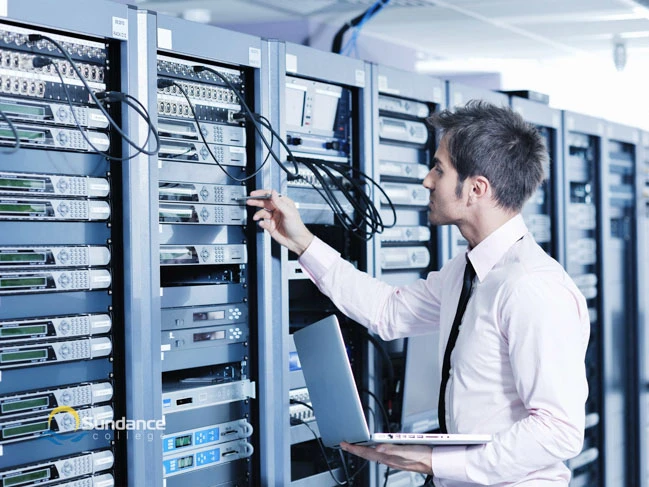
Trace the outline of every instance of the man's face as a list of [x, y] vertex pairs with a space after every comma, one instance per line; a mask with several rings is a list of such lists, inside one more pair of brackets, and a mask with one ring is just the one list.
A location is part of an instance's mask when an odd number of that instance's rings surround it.
[[433, 225], [443, 225], [456, 223], [461, 217], [464, 206], [462, 197], [458, 198], [456, 191], [458, 180], [458, 173], [452, 165], [449, 156], [445, 139], [443, 137], [435, 153], [433, 161], [433, 166], [423, 181], [423, 186], [430, 190], [428, 220]]

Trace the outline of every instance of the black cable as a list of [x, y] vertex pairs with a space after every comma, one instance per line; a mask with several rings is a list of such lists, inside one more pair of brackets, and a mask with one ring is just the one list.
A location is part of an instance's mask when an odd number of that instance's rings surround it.
[[8, 118], [4, 111], [0, 110], [0, 115], [6, 122], [13, 134], [15, 138], [15, 142], [13, 147], [7, 151], [2, 151], [2, 154], [9, 155], [14, 153], [18, 151], [21, 146], [20, 141], [20, 137], [16, 128], [12, 121]]
[[338, 449], [338, 451], [341, 461], [342, 465], [342, 469], [346, 480], [345, 481], [347, 485], [351, 485], [351, 481], [347, 467], [347, 460], [344, 455], [344, 453], [342, 449]]
[[[289, 155], [289, 160], [294, 161], [295, 159], [292, 153], [288, 147], [270, 125], [270, 122], [262, 116], [254, 113], [247, 104], [244, 98], [237, 87], [234, 86], [230, 80], [226, 78], [223, 74], [216, 70], [207, 66], [201, 65], [196, 65], [193, 68], [196, 73], [207, 71], [213, 74], [223, 81], [228, 88], [232, 90], [242, 106], [244, 115], [248, 117], [260, 138], [260, 139], [271, 153], [272, 157], [289, 176], [289, 179], [299, 177], [297, 173], [297, 166], [295, 163], [296, 172], [292, 173], [284, 166], [279, 156], [275, 153], [262, 132], [260, 126], [264, 126], [274, 134], [287, 151]], [[259, 120], [260, 118], [266, 121], [267, 125], [262, 124]]]
[[[140, 153], [139, 151], [132, 155], [127, 157], [121, 157], [113, 156], [106, 152], [100, 150], [91, 142], [86, 132], [86, 128], [82, 126], [78, 119], [76, 112], [75, 107], [72, 103], [68, 87], [60, 71], [59, 66], [50, 59], [40, 56], [39, 56], [33, 60], [42, 59], [44, 63], [37, 63], [40, 65], [44, 65], [51, 64], [54, 68], [61, 81], [66, 97], [66, 101], [70, 109], [74, 121], [87, 144], [96, 152], [109, 160], [126, 161], [134, 158]], [[148, 142], [150, 137], [150, 131], [148, 131], [145, 141], [145, 146]], [[34, 64], [36, 68], [36, 63], [34, 63]]]
[[[348, 165], [332, 165], [311, 161], [300, 160], [312, 173], [319, 184], [320, 188], [311, 183], [298, 173], [298, 161], [293, 154], [290, 148], [274, 129], [266, 118], [251, 111], [238, 89], [221, 73], [207, 66], [198, 65], [193, 68], [196, 73], [207, 71], [212, 73], [220, 79], [232, 90], [240, 102], [244, 113], [251, 121], [260, 138], [282, 170], [287, 173], [289, 181], [301, 180], [312, 186], [323, 198], [332, 210], [344, 229], [363, 240], [367, 241], [376, 233], [382, 232], [384, 228], [389, 228], [396, 223], [396, 211], [391, 201], [385, 192], [371, 177]], [[379, 189], [386, 199], [392, 210], [394, 223], [388, 225], [384, 225], [379, 212], [359, 183], [365, 184], [363, 180], [368, 181]], [[267, 128], [277, 139], [287, 152], [287, 160], [293, 164], [296, 172], [291, 172], [272, 149], [263, 135], [259, 126]], [[355, 220], [347, 214], [330, 185], [338, 189], [354, 209]], [[362, 177], [358, 181], [353, 177], [345, 173], [350, 170]], [[338, 172], [343, 181], [339, 181], [337, 177], [330, 171]], [[345, 185], [351, 186], [357, 193], [352, 193]], [[370, 232], [364, 229], [369, 226]]]
[[377, 350], [381, 355], [388, 368], [388, 379], [391, 386], [395, 383], [395, 376], [394, 365], [390, 356], [378, 338], [365, 327], [356, 323], [352, 320], [347, 319], [347, 323], [352, 323], [363, 332], [368, 342], [372, 344]]
[[291, 398], [290, 401], [291, 404], [297, 404], [302, 405], [313, 411], [313, 407], [309, 404], [302, 401], [301, 401], [294, 399]]
[[[40, 40], [44, 40], [54, 45], [63, 55], [69, 63], [77, 76], [82, 83], [99, 110], [104, 114], [114, 129], [120, 136], [124, 140], [139, 153], [150, 155], [157, 155], [159, 148], [159, 139], [156, 128], [152, 124], [149, 116], [143, 117], [149, 126], [149, 131], [153, 134], [157, 144], [155, 149], [148, 150], [144, 147], [138, 146], [121, 128], [114, 120], [99, 100], [101, 93], [95, 94], [92, 90], [85, 78], [79, 70], [71, 56], [61, 44], [52, 38], [39, 34], [29, 34], [28, 38], [30, 42], [36, 42]], [[42, 67], [48, 64], [52, 64], [58, 68], [56, 64], [53, 60], [44, 56], [37, 56], [32, 60], [34, 67]], [[57, 70], [58, 75], [63, 79], [61, 75]], [[66, 84], [62, 81], [64, 88]], [[114, 92], [103, 92], [106, 93], [116, 93]], [[119, 159], [123, 161], [128, 159]], [[146, 138], [148, 143], [149, 137]]]
[[263, 169], [266, 160], [251, 174], [242, 178], [238, 178], [232, 175], [225, 169], [223, 164], [218, 159], [211, 149], [210, 144], [206, 139], [201, 129], [200, 123], [201, 123], [196, 113], [195, 108], [188, 94], [182, 85], [171, 79], [167, 78], [159, 78], [157, 82], [158, 88], [164, 88], [168, 86], [176, 86], [187, 101], [193, 117], [197, 124], [197, 131], [208, 152], [221, 171], [228, 177], [238, 182], [245, 182], [256, 176]]
[[[331, 207], [340, 220], [343, 227], [354, 235], [368, 241], [376, 233], [380, 233], [386, 228], [390, 228], [396, 224], [396, 211], [390, 199], [378, 183], [358, 169], [342, 163], [323, 161], [299, 161], [310, 169], [326, 193], [330, 194], [331, 199], [336, 199], [328, 185], [333, 186], [341, 192], [345, 198], [356, 211], [355, 215], [358, 220], [354, 221], [345, 213], [340, 205], [336, 208]], [[388, 225], [384, 224], [379, 211], [360, 185], [364, 181], [353, 177], [354, 172], [361, 178], [367, 180], [384, 195], [393, 215], [393, 221]], [[335, 170], [344, 181], [340, 182], [336, 176], [332, 174], [331, 170]], [[357, 193], [353, 194], [345, 185], [351, 186]], [[364, 230], [364, 225], [369, 226], [369, 231]], [[324, 172], [327, 177], [323, 177], [319, 171]]]
[[266, 128], [277, 138], [279, 142], [284, 148], [287, 152], [287, 160], [293, 163], [295, 170], [294, 174], [286, 169], [282, 162], [280, 158], [275, 158], [275, 159], [283, 170], [287, 173], [289, 180], [302, 179], [298, 172], [297, 160], [293, 154], [290, 148], [277, 132], [274, 129], [267, 118], [259, 114], [255, 114], [259, 121], [262, 126]]
[[386, 411], [384, 406], [377, 396], [372, 392], [365, 388], [364, 388], [360, 391], [371, 396], [378, 405], [381, 411], [382, 416], [384, 421], [386, 425], [387, 432], [391, 432], [390, 429], [389, 418]]
[[386, 4], [391, 0], [381, 0], [371, 6], [359, 15], [346, 23], [337, 31], [333, 39], [332, 44], [331, 51], [335, 53], [340, 54], [342, 47], [342, 43], [344, 35], [349, 29], [358, 25], [366, 15], [369, 15], [367, 21], [371, 17]]
[[320, 437], [309, 425], [309, 424], [298, 418], [291, 418], [291, 423], [297, 425], [301, 424], [307, 427], [311, 432], [320, 448], [323, 458], [327, 466], [328, 471], [330, 475], [334, 481], [338, 486], [346, 486], [350, 485], [348, 481], [340, 482], [334, 475], [333, 470], [328, 460], [324, 445]]

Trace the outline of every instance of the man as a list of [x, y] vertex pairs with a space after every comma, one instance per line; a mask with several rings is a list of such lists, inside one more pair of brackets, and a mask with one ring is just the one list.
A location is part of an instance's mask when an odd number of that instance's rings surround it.
[[[247, 203], [260, 208], [252, 218], [277, 241], [299, 255], [300, 265], [318, 287], [343, 312], [386, 340], [429, 333], [440, 327], [440, 355], [447, 363], [443, 371], [440, 398], [440, 425], [450, 433], [491, 433], [494, 439], [486, 445], [444, 447], [381, 445], [374, 448], [342, 443], [344, 450], [394, 468], [432, 475], [436, 486], [507, 485], [543, 487], [568, 485], [571, 473], [562, 462], [581, 452], [585, 422], [585, 403], [588, 392], [584, 360], [589, 334], [589, 320], [585, 299], [559, 264], [543, 252], [529, 232], [519, 211], [541, 183], [547, 156], [540, 134], [509, 109], [472, 101], [455, 112], [446, 111], [433, 115], [427, 122], [444, 131], [431, 168], [423, 183], [430, 192], [429, 219], [432, 225], [456, 224], [469, 244], [469, 251], [452, 259], [442, 269], [410, 285], [397, 288], [367, 276], [342, 259], [337, 252], [312, 235], [304, 225], [293, 202], [273, 191], [270, 201], [252, 200]], [[259, 195], [267, 191], [259, 190], [250, 194]], [[458, 305], [460, 294], [465, 304]]]

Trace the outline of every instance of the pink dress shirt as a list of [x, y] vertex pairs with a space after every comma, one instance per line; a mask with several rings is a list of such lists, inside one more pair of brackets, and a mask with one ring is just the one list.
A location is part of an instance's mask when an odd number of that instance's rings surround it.
[[[577, 455], [582, 449], [585, 423], [585, 404], [588, 392], [584, 359], [590, 331], [588, 311], [584, 297], [560, 265], [545, 253], [529, 233], [521, 215], [517, 215], [491, 234], [467, 254], [476, 271], [476, 278], [451, 359], [450, 377], [446, 391], [446, 419], [449, 433], [493, 434], [493, 441], [485, 445], [460, 447], [435, 447], [431, 456], [436, 487], [456, 487], [474, 485], [519, 486], [568, 486], [570, 471], [562, 462]], [[440, 327], [439, 355], [440, 367], [460, 295], [466, 255], [458, 255], [440, 269], [407, 286], [393, 287], [357, 270], [334, 250], [316, 238], [299, 259], [300, 265], [322, 292], [331, 298], [341, 311], [386, 340], [429, 333]]]

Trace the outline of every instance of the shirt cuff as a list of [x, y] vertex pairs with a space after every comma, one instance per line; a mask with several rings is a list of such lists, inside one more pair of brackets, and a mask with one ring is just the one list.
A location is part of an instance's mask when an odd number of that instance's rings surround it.
[[318, 237], [314, 237], [311, 243], [298, 259], [298, 262], [304, 271], [314, 282], [318, 282], [332, 266], [335, 261], [340, 258], [340, 253], [322, 241]]
[[446, 479], [465, 482], [469, 481], [466, 472], [466, 446], [445, 446], [441, 447], [433, 447], [431, 458], [431, 462], [434, 478]]

